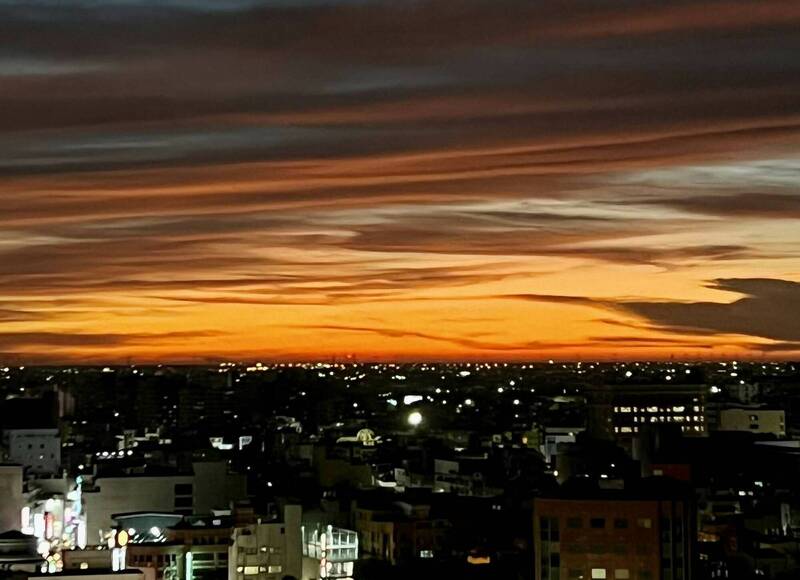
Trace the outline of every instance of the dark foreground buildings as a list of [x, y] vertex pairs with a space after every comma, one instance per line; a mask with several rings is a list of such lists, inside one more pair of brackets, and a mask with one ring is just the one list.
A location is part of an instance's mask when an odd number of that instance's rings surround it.
[[243, 365], [227, 363], [211, 367], [0, 368], [0, 576], [24, 579], [36, 575], [136, 577], [145, 580], [236, 580], [446, 578], [532, 580], [697, 580], [712, 579], [779, 580], [800, 578], [800, 371], [790, 363], [628, 364], [359, 364]]

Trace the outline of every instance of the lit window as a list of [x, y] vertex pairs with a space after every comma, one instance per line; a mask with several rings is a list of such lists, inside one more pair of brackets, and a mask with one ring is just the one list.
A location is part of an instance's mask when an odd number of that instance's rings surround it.
[[247, 575], [257, 575], [259, 572], [259, 567], [257, 566], [245, 566], [244, 569], [244, 574]]
[[614, 575], [615, 579], [618, 580], [627, 580], [630, 578], [630, 574], [628, 569], [616, 569]]
[[591, 578], [594, 580], [605, 580], [607, 577], [605, 568], [592, 568], [591, 573]]
[[268, 567], [268, 571], [270, 574], [275, 573], [281, 573], [282, 571], [282, 566], [278, 565], [272, 565]]
[[637, 521], [637, 526], [641, 528], [650, 529], [652, 526], [652, 520], [649, 518], [639, 518]]

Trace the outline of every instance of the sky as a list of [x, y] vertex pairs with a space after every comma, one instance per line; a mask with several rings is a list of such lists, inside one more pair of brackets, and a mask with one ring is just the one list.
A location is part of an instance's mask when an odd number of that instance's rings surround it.
[[800, 352], [800, 2], [771, 0], [603, 1], [503, 0], [0, 0], [0, 362], [196, 362], [214, 360], [447, 360], [788, 359]]

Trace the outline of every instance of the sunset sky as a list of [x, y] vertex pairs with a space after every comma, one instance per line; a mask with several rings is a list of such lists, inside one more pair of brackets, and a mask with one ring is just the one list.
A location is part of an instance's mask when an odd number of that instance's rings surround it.
[[800, 2], [788, 0], [588, 1], [491, 0], [0, 0], [0, 363], [331, 359], [352, 356], [360, 360], [746, 358], [793, 358], [800, 353]]

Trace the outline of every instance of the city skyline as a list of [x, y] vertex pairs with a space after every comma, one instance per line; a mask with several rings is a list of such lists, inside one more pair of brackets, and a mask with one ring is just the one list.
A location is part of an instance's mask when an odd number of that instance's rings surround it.
[[799, 4], [767, 0], [651, 3], [437, 1], [408, 3], [365, 0], [225, 0], [0, 2], [0, 193], [0, 362], [198, 362], [208, 360], [493, 360], [797, 358], [800, 353], [800, 195]]

